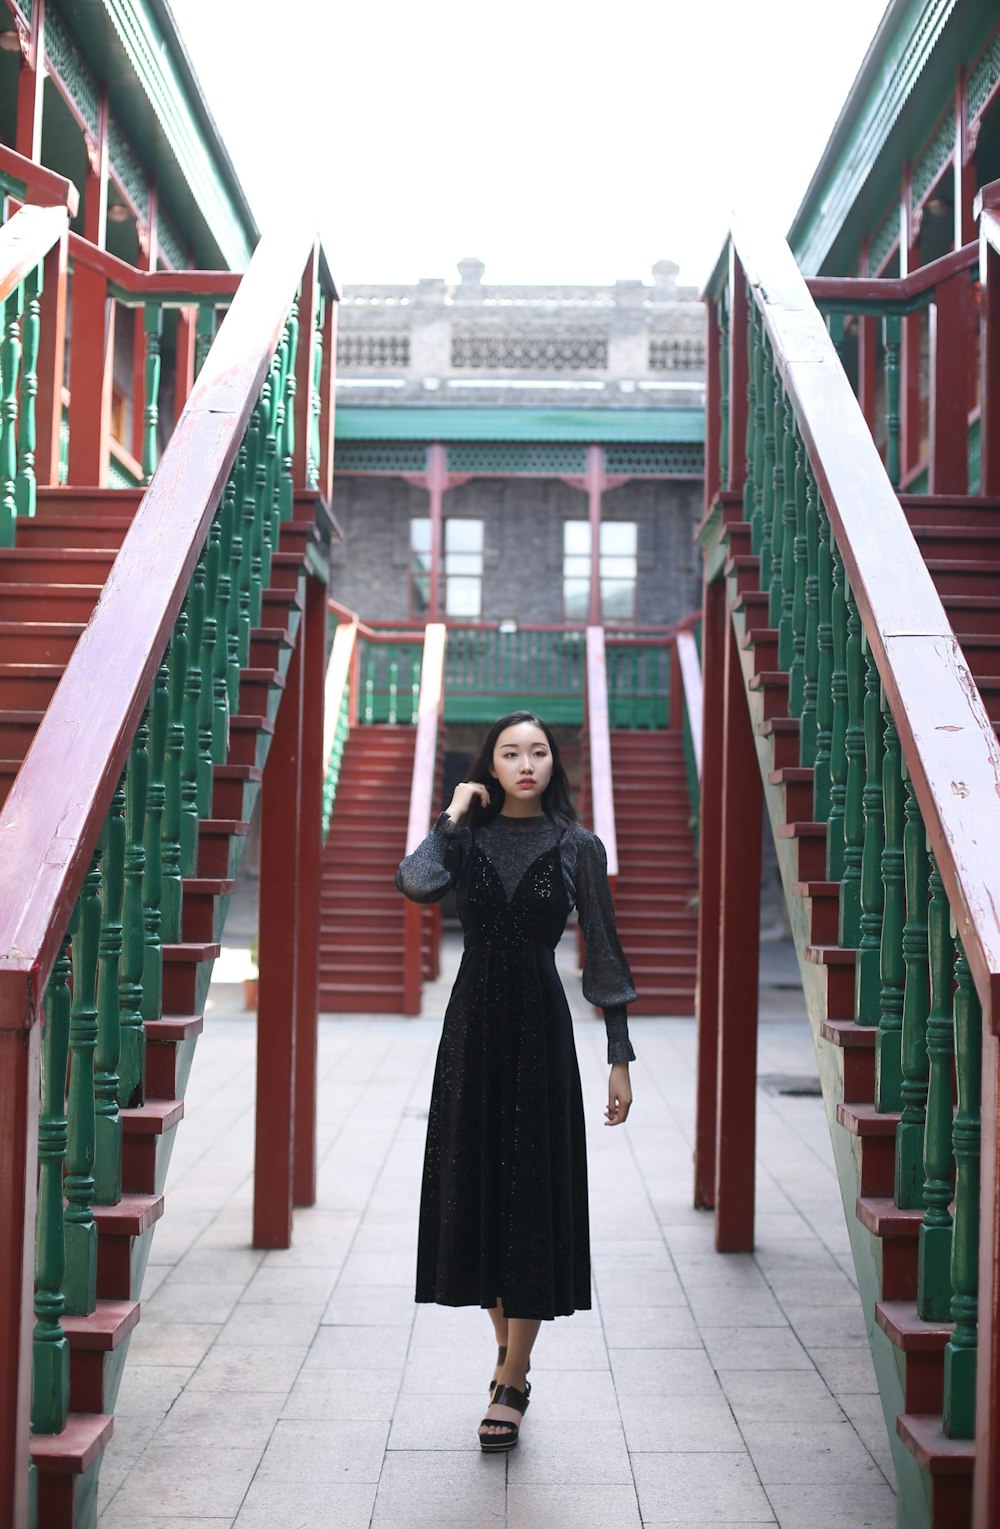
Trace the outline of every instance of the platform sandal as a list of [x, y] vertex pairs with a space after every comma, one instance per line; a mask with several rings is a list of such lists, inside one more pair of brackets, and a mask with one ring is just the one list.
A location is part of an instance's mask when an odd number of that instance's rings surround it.
[[[498, 1356], [497, 1363], [498, 1367], [503, 1365], [506, 1360], [507, 1350], [506, 1346], [498, 1346]], [[489, 1392], [492, 1398], [495, 1387], [498, 1383], [494, 1377], [489, 1384]], [[530, 1396], [531, 1389], [530, 1382], [525, 1382], [525, 1395]], [[526, 1370], [530, 1372], [530, 1358]]]
[[[480, 1445], [482, 1452], [503, 1452], [512, 1449], [518, 1442], [520, 1425], [509, 1421], [484, 1417], [480, 1424], [480, 1429], [487, 1427], [504, 1430], [500, 1433], [487, 1435], [479, 1433]], [[523, 1416], [529, 1404], [528, 1393], [508, 1384], [498, 1384], [494, 1391], [492, 1404], [511, 1407], [516, 1410]]]

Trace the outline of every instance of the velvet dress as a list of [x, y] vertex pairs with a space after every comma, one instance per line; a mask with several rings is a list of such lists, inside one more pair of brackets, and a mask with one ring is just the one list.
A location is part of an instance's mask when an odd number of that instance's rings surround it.
[[609, 1062], [633, 1060], [625, 1006], [636, 994], [618, 939], [601, 840], [577, 824], [561, 828], [547, 817], [497, 817], [473, 831], [442, 815], [434, 829], [397, 871], [397, 888], [416, 902], [436, 902], [453, 887], [464, 934], [463, 956], [444, 1019], [430, 1103], [419, 1220], [416, 1301], [493, 1307], [500, 1296], [507, 1316], [548, 1319], [591, 1306], [586, 1150], [582, 1096], [569, 1007], [556, 969], [555, 948], [575, 903], [588, 948], [583, 977], [584, 996], [605, 1010]]

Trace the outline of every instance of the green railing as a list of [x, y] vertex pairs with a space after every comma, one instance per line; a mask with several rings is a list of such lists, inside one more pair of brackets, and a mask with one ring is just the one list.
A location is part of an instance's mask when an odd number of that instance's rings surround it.
[[[991, 920], [977, 922], [974, 909], [988, 907], [992, 854], [983, 860], [975, 843], [997, 843], [996, 746], [990, 722], [966, 670], [944, 610], [806, 289], [781, 241], [745, 241], [735, 235], [746, 283], [745, 345], [726, 336], [729, 362], [741, 350], [748, 393], [719, 400], [718, 429], [733, 441], [731, 421], [745, 421], [745, 474], [735, 465], [757, 571], [738, 574], [747, 612], [753, 588], [765, 596], [767, 609], [754, 619], [777, 644], [777, 666], [788, 673], [788, 715], [799, 721], [799, 765], [813, 771], [813, 820], [826, 828], [827, 880], [840, 883], [838, 945], [857, 951], [854, 1024], [875, 1031], [877, 1110], [902, 1113], [896, 1144], [895, 1205], [902, 1210], [921, 1209], [918, 1307], [921, 1317], [955, 1323], [945, 1350], [943, 1428], [953, 1440], [975, 1434], [979, 1223], [981, 992], [989, 990], [998, 961], [990, 942]], [[732, 298], [715, 288], [719, 314], [728, 313]], [[975, 819], [963, 804], [968, 795], [977, 803]]]
[[359, 724], [383, 724], [416, 725], [418, 714], [423, 636], [422, 630], [419, 637], [396, 636], [359, 637], [357, 715]]

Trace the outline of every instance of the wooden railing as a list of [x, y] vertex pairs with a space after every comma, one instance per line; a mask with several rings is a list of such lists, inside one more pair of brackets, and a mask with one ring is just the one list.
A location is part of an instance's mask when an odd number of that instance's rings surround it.
[[79, 210], [79, 194], [75, 185], [64, 177], [0, 144], [0, 195], [3, 199], [45, 207], [63, 207], [71, 219], [76, 217]]
[[[315, 366], [319, 255], [311, 229], [291, 227], [261, 243], [236, 294], [121, 548], [91, 620], [79, 641], [0, 814], [3, 875], [0, 902], [0, 1353], [0, 1521], [20, 1526], [26, 1521], [29, 1411], [27, 1401], [34, 1367], [34, 1433], [60, 1433], [67, 1416], [68, 1354], [59, 1317], [93, 1309], [96, 1262], [95, 1206], [113, 1203], [120, 1193], [121, 1109], [142, 1098], [144, 1021], [160, 1013], [163, 945], [180, 940], [183, 876], [195, 875], [199, 817], [211, 817], [213, 765], [224, 759], [230, 715], [260, 609], [279, 521], [291, 513], [293, 489], [309, 485], [308, 415]], [[36, 1218], [38, 1249], [34, 1285], [31, 1274]], [[38, 1121], [39, 1069], [46, 1086]], [[59, 337], [42, 337], [58, 353]]]
[[[444, 624], [430, 623], [425, 627], [420, 669], [420, 687], [406, 845], [406, 855], [412, 854], [429, 830], [433, 812], [435, 783], [444, 705], [444, 673], [447, 634]], [[433, 908], [406, 900], [404, 909], [404, 1013], [414, 1015], [420, 1012], [424, 928], [435, 918]]]
[[[1000, 898], [996, 858], [1000, 837], [1000, 750], [998, 740], [825, 325], [784, 241], [741, 221], [710, 289], [710, 321], [721, 347], [711, 372], [718, 387], [718, 430], [711, 429], [706, 477], [734, 513], [741, 502], [778, 646], [778, 665], [790, 671], [789, 712], [799, 721], [800, 765], [813, 771], [814, 819], [826, 827], [828, 880], [840, 882], [839, 945], [857, 948], [856, 1025], [875, 1027], [880, 1111], [903, 1110], [897, 1150], [897, 1205], [926, 1206], [921, 1227], [918, 1304], [921, 1315], [955, 1321], [946, 1351], [944, 1426], [953, 1439], [976, 1437], [976, 1527], [1000, 1521], [1000, 1329], [997, 1306], [1000, 1239], [1000, 1139], [996, 1111], [1000, 1022]], [[984, 348], [988, 398], [1000, 377], [1000, 325], [988, 324]], [[982, 219], [983, 266], [996, 276], [1000, 231], [991, 213]], [[958, 251], [947, 278], [969, 285], [967, 251]], [[1000, 319], [1000, 293], [988, 293], [987, 313]], [[984, 487], [1000, 488], [993, 464], [984, 469]]]
[[351, 724], [351, 676], [354, 669], [356, 645], [360, 623], [356, 616], [340, 621], [336, 629], [327, 670], [324, 695], [323, 775], [324, 781], [323, 810], [323, 837], [325, 842], [328, 834], [344, 750]]
[[588, 627], [586, 634], [586, 742], [585, 755], [588, 771], [585, 794], [588, 802], [591, 827], [604, 844], [608, 861], [608, 875], [613, 888], [618, 872], [617, 834], [615, 819], [610, 739], [608, 684], [606, 664], [605, 633], [603, 627]]

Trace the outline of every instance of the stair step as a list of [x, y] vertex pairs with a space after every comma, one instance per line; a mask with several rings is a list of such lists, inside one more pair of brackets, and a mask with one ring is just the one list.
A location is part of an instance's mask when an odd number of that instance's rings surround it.
[[31, 621], [5, 621], [0, 621], [0, 663], [48, 663], [65, 665], [85, 627], [82, 622]]
[[118, 551], [131, 525], [131, 517], [103, 515], [87, 517], [82, 515], [60, 516], [54, 514], [41, 517], [19, 519], [16, 544], [22, 548], [59, 550], [78, 549]]
[[115, 1351], [133, 1331], [139, 1320], [140, 1304], [137, 1300], [119, 1301], [99, 1301], [95, 1311], [85, 1316], [62, 1316], [60, 1323], [68, 1341], [70, 1350], [70, 1405], [75, 1413], [101, 1414], [106, 1408], [105, 1381], [106, 1371], [105, 1356]]
[[145, 488], [65, 487], [41, 486], [37, 487], [36, 518], [41, 519], [81, 516], [85, 518], [103, 517], [132, 519], [145, 492]]
[[897, 1419], [897, 1433], [925, 1469], [933, 1475], [972, 1476], [975, 1462], [975, 1440], [950, 1439], [942, 1430], [940, 1415], [901, 1414]]
[[[103, 1414], [80, 1414], [70, 1413], [62, 1433], [51, 1435], [32, 1435], [30, 1445], [31, 1460], [41, 1475], [80, 1475], [87, 1471], [101, 1455], [112, 1437], [114, 1426], [114, 1416]], [[50, 1523], [54, 1521], [43, 1516], [43, 1504], [40, 1482], [39, 1523]]]
[[875, 1051], [877, 1032], [877, 1026], [859, 1026], [852, 1020], [827, 1018], [820, 1023], [820, 1035], [843, 1053], [843, 1099], [845, 1104], [853, 1105], [871, 1100], [875, 1085]]
[[87, 623], [103, 589], [103, 583], [71, 584], [52, 584], [46, 581], [30, 583], [10, 581], [4, 569], [0, 566], [0, 610], [7, 622], [52, 622]]
[[875, 1307], [875, 1322], [900, 1352], [905, 1354], [904, 1381], [904, 1405], [907, 1413], [941, 1413], [943, 1397], [944, 1348], [954, 1328], [954, 1323], [925, 1321], [918, 1316], [916, 1303], [903, 1301], [877, 1301]]
[[923, 1216], [923, 1210], [900, 1210], [889, 1196], [863, 1194], [856, 1199], [856, 1218], [866, 1230], [880, 1241], [879, 1259], [881, 1264], [881, 1294], [883, 1300], [915, 1301], [917, 1294], [917, 1243]]

